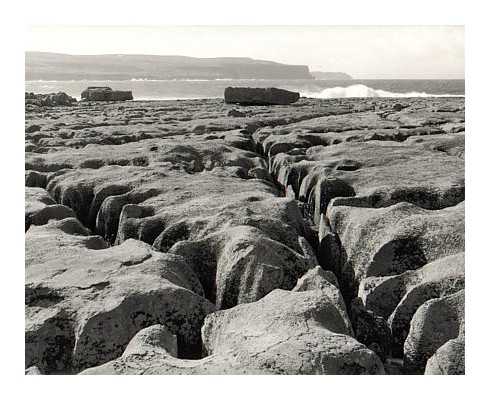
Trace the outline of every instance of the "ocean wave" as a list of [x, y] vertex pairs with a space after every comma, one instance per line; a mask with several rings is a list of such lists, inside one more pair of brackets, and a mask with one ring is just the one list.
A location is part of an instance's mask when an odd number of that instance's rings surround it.
[[302, 92], [301, 95], [305, 97], [316, 98], [346, 98], [369, 97], [393, 97], [397, 98], [420, 97], [464, 97], [464, 95], [446, 94], [432, 94], [424, 92], [412, 92], [400, 93], [387, 91], [379, 89], [375, 89], [361, 84], [357, 84], [345, 87], [339, 87], [327, 88], [317, 92]]

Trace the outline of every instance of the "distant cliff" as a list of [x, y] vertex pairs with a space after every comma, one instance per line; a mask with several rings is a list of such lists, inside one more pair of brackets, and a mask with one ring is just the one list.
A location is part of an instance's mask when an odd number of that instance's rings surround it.
[[289, 65], [268, 61], [245, 58], [226, 57], [220, 58], [198, 58], [179, 56], [131, 55], [73, 55], [39, 52], [26, 52], [25, 59], [25, 80], [118, 80], [141, 79], [314, 79], [306, 65]]
[[351, 76], [345, 73], [341, 72], [328, 72], [316, 71], [312, 71], [311, 74], [315, 79], [328, 80], [349, 80], [353, 79]]

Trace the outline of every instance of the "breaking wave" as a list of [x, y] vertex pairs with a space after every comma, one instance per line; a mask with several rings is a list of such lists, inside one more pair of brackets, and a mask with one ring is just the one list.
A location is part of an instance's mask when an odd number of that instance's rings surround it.
[[345, 87], [339, 87], [327, 88], [317, 92], [302, 92], [301, 95], [305, 97], [316, 98], [345, 98], [368, 97], [393, 97], [397, 98], [420, 97], [464, 97], [464, 95], [446, 94], [432, 94], [424, 92], [412, 92], [400, 93], [371, 88], [362, 84], [357, 84]]

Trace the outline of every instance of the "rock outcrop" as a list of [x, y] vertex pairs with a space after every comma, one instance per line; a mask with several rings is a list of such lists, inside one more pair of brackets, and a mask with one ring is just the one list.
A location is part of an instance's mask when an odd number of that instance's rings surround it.
[[25, 92], [25, 103], [26, 107], [29, 106], [50, 107], [59, 106], [70, 106], [77, 102], [76, 99], [70, 96], [63, 92], [54, 93], [46, 94], [37, 94], [30, 92]]
[[377, 99], [300, 99], [293, 104], [245, 106], [223, 103], [221, 99], [142, 102], [80, 102], [74, 107], [26, 106], [25, 145], [26, 227], [26, 373], [143, 374], [368, 374], [395, 373], [460, 374], [464, 372], [464, 225], [465, 213], [464, 146], [464, 100], [455, 98]]

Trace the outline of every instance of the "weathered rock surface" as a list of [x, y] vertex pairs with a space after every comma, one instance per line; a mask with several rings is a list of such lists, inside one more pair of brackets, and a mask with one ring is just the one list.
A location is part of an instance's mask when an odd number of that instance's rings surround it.
[[254, 178], [260, 170], [267, 172], [267, 165], [257, 154], [231, 146], [224, 141], [204, 141], [200, 139], [177, 141], [149, 139], [121, 145], [96, 146], [90, 145], [81, 150], [72, 149], [26, 157], [26, 169], [49, 173], [46, 187], [56, 201], [72, 209], [80, 220], [110, 242], [121, 243], [132, 237], [153, 245], [156, 250], [182, 255], [197, 274], [205, 289], [206, 297], [220, 308], [227, 308], [246, 301], [255, 301], [275, 288], [292, 289], [300, 276], [317, 263], [314, 252], [305, 238], [312, 235], [293, 199], [277, 198], [278, 192], [270, 180]]
[[432, 357], [427, 362], [425, 372], [426, 375], [465, 375], [465, 338], [463, 334], [457, 338], [450, 340], [440, 347]]
[[305, 202], [315, 222], [319, 223], [320, 215], [326, 212], [330, 201], [336, 199], [330, 204], [373, 208], [386, 207], [404, 201], [429, 209], [437, 209], [455, 205], [464, 199], [464, 161], [454, 157], [424, 149], [420, 147], [386, 141], [371, 141], [363, 143], [344, 143], [333, 146], [314, 146], [306, 150], [305, 156], [289, 156], [281, 153], [275, 157], [271, 166], [273, 174], [284, 187], [291, 185], [300, 201]]
[[406, 140], [406, 143], [415, 145], [420, 146], [433, 151], [438, 151], [464, 159], [465, 153], [465, 134], [459, 134], [447, 135], [449, 134], [440, 135], [436, 135], [416, 137], [411, 137]]
[[337, 205], [332, 201], [327, 216], [333, 229], [338, 235], [342, 245], [341, 268], [338, 272], [340, 281], [346, 286], [355, 290], [357, 284], [366, 277], [393, 275], [417, 269], [436, 259], [464, 251], [464, 202], [439, 210], [428, 210], [407, 202], [401, 202], [388, 207], [374, 208]]
[[44, 153], [72, 148], [82, 148], [88, 144], [106, 145], [111, 144], [117, 145], [152, 138], [187, 138], [197, 136], [209, 141], [220, 141], [241, 131], [250, 134], [260, 127], [282, 125], [327, 115], [348, 113], [354, 110], [351, 103], [342, 104], [337, 101], [332, 101], [321, 103], [315, 100], [301, 99], [292, 106], [277, 106], [273, 107], [261, 106], [253, 107], [253, 114], [249, 108], [245, 117], [228, 116], [228, 112], [235, 106], [224, 105], [222, 100], [209, 100], [184, 100], [176, 102], [122, 102], [116, 103], [98, 102], [79, 102], [76, 107], [27, 110], [26, 126], [35, 125], [39, 128], [36, 132], [26, 133], [26, 142], [30, 147], [26, 151], [37, 153]]
[[[428, 359], [434, 355], [439, 347], [443, 345], [448, 341], [456, 338], [464, 334], [465, 328], [464, 303], [464, 289], [454, 294], [437, 299], [433, 299], [426, 302], [417, 310], [411, 322], [410, 329], [404, 345], [404, 368], [409, 373], [424, 373]], [[429, 366], [429, 370], [440, 357], [450, 357], [449, 355], [443, 356], [439, 353]], [[451, 348], [447, 348], [442, 352], [451, 351]], [[458, 352], [460, 356], [462, 352]]]
[[464, 253], [459, 253], [455, 255], [440, 258], [416, 270], [405, 272], [399, 275], [367, 278], [360, 284], [359, 294], [368, 308], [388, 319], [388, 323], [392, 332], [397, 351], [401, 351], [410, 327], [410, 321], [419, 307], [428, 300], [449, 295], [457, 292], [464, 288], [465, 281], [464, 268]]
[[174, 357], [178, 357], [178, 342], [176, 336], [171, 333], [164, 325], [153, 325], [140, 331], [131, 339], [122, 356], [123, 357], [136, 354], [143, 355], [155, 350], [160, 350]]
[[134, 356], [130, 354], [102, 366], [84, 371], [83, 374], [132, 374], [142, 370], [149, 374], [208, 374], [264, 373], [287, 374], [383, 374], [384, 370], [381, 362], [375, 354], [349, 336], [350, 328], [329, 293], [332, 289], [326, 290], [317, 289], [299, 292], [276, 290], [254, 303], [245, 304], [211, 314], [206, 319], [202, 331], [203, 341], [209, 355], [200, 361], [177, 360], [164, 349], [154, 349], [160, 354], [147, 357]]
[[378, 99], [300, 99], [289, 105], [242, 107], [218, 99], [150, 102], [81, 102], [72, 107], [26, 106], [26, 369], [43, 373], [107, 373], [236, 374], [294, 373], [460, 373], [464, 364], [464, 334], [447, 326], [427, 305], [464, 292], [464, 100], [455, 98]]
[[51, 197], [45, 189], [34, 187], [25, 187], [25, 229], [27, 230], [31, 224], [38, 225], [42, 225], [53, 219], [58, 220], [75, 216], [74, 212], [69, 208], [65, 206], [57, 204]]
[[293, 289], [293, 291], [302, 291], [328, 288], [332, 286], [332, 285], [338, 289], [339, 285], [337, 279], [335, 275], [332, 271], [325, 270], [320, 267], [321, 266], [317, 266], [310, 270], [298, 280], [296, 285]]
[[120, 355], [133, 335], [142, 328], [157, 323], [164, 323], [182, 344], [182, 356], [195, 357], [200, 355], [200, 328], [205, 315], [214, 310], [214, 306], [202, 297], [203, 290], [196, 276], [180, 256], [154, 252], [147, 244], [134, 240], [128, 240], [119, 246], [109, 248], [101, 237], [91, 235], [74, 217], [58, 221], [54, 221], [42, 226], [31, 227], [26, 235], [26, 368], [35, 365], [45, 372], [69, 372], [100, 364]]
[[243, 105], [285, 105], [293, 103], [299, 99], [300, 95], [299, 93], [275, 88], [259, 88], [237, 87], [228, 87], [225, 89], [224, 96], [225, 102], [231, 104], [237, 103]]

